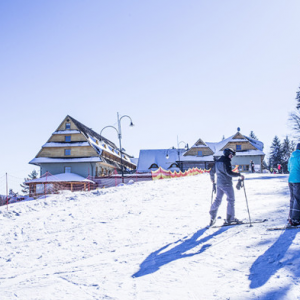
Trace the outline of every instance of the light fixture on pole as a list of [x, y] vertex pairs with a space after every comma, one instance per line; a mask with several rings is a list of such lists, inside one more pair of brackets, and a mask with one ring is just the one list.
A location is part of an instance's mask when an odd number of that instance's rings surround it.
[[119, 142], [119, 146], [121, 162], [121, 168], [122, 178], [122, 182], [124, 182], [124, 178], [123, 161], [122, 145], [121, 141], [122, 137], [121, 124], [121, 120], [125, 117], [129, 118], [130, 120], [130, 127], [133, 127], [134, 125], [130, 116], [126, 115], [119, 117], [119, 113], [117, 113], [118, 127], [118, 129], [113, 126], [106, 126], [101, 130], [100, 135], [101, 136], [102, 131], [106, 128], [110, 127], [115, 129], [118, 135]]
[[174, 145], [173, 147], [168, 148], [167, 150], [166, 159], [169, 159], [169, 150], [171, 149], [175, 149]]
[[188, 144], [183, 141], [179, 142], [177, 142], [177, 151], [179, 164], [179, 168], [182, 172], [182, 170], [180, 158], [180, 153], [179, 146], [182, 142], [183, 143], [185, 144], [184, 148], [187, 150], [189, 150], [189, 148]]

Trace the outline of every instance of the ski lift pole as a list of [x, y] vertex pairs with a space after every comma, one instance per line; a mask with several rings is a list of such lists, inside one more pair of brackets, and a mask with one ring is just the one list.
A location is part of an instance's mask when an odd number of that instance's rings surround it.
[[248, 203], [246, 192], [244, 181], [243, 179], [243, 186], [246, 202], [248, 212], [249, 218], [250, 227], [252, 227], [250, 213]]

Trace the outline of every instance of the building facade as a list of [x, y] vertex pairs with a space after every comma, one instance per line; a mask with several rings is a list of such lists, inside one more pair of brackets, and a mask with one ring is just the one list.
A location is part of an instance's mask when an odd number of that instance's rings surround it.
[[111, 174], [115, 170], [120, 171], [122, 167], [126, 171], [131, 171], [136, 169], [136, 164], [131, 161], [131, 157], [117, 148], [115, 144], [110, 141], [70, 116], [68, 114], [48, 140], [42, 147], [34, 159], [28, 163], [40, 166], [40, 176], [48, 172], [53, 175], [64, 173], [72, 173], [77, 174], [85, 178], [90, 177], [99, 177]]

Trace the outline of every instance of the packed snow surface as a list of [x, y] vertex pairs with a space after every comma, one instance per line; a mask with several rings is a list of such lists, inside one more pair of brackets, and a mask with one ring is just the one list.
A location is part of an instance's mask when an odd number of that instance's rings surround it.
[[[246, 175], [245, 190], [236, 190], [236, 217], [245, 220], [249, 219], [245, 195], [246, 190], [251, 220], [268, 218], [266, 223], [256, 223], [251, 227], [245, 225], [207, 229], [212, 188], [208, 173], [190, 177], [145, 182], [88, 192], [66, 192], [37, 200], [12, 204], [0, 208], [1, 241], [0, 246], [0, 300], [20, 299], [24, 300], [43, 299], [139, 299], [143, 300], [164, 299], [228, 299], [232, 300], [253, 299], [300, 299], [300, 238], [299, 229], [276, 231], [267, 231], [267, 228], [286, 224], [289, 208], [289, 193], [286, 175], [254, 174]], [[222, 201], [216, 226], [222, 224], [226, 213], [226, 199]]]

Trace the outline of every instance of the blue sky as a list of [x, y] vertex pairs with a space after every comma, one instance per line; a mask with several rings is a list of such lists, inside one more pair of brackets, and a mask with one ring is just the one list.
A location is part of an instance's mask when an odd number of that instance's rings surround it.
[[[176, 1], [103, 1], [99, 0], [83, 1], [16, 1], [0, 1], [0, 36], [1, 40], [0, 73], [0, 92], [2, 113], [0, 119], [2, 131], [0, 177], [0, 194], [3, 187], [3, 176], [6, 172], [18, 178], [23, 178], [35, 168], [27, 163], [34, 157], [67, 114], [98, 132], [107, 125], [117, 125], [117, 112], [131, 117], [136, 126], [130, 131], [128, 119], [122, 119], [123, 140], [122, 144], [128, 153], [138, 157], [140, 149], [168, 148], [177, 145], [177, 138], [191, 145], [199, 138], [211, 143], [235, 134], [239, 126], [243, 135], [249, 135], [251, 129], [264, 144], [266, 154], [276, 134], [281, 140], [291, 132], [288, 122], [288, 116], [295, 106], [295, 96], [300, 84], [300, 38], [300, 1], [256, 0], [248, 1], [228, 0], [202, 1], [198, 0]], [[106, 129], [102, 134], [118, 145], [117, 134], [113, 129]]]

